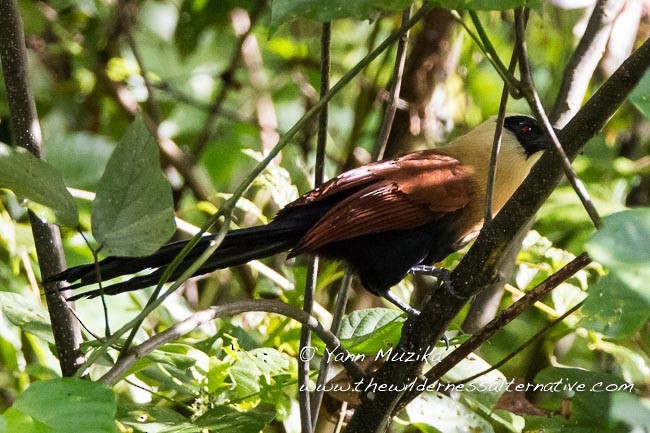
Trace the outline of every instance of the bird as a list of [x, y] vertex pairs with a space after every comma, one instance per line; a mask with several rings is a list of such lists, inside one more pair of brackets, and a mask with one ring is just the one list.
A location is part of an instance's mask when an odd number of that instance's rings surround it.
[[[367, 164], [343, 173], [306, 193], [280, 210], [272, 221], [265, 225], [232, 230], [227, 233], [219, 247], [196, 272], [195, 276], [288, 251], [288, 259], [303, 254], [315, 254], [347, 262], [356, 272], [362, 286], [373, 294], [386, 299], [410, 315], [419, 314], [417, 310], [391, 292], [391, 288], [412, 272], [430, 272], [437, 268], [431, 266], [463, 247], [476, 238], [483, 224], [488, 175], [497, 119], [493, 116], [446, 146], [409, 153], [395, 158]], [[189, 241], [177, 241], [163, 246], [151, 255], [143, 257], [107, 257], [99, 262], [72, 267], [46, 280], [73, 283], [69, 288], [74, 289], [128, 275], [137, 274], [129, 279], [72, 296], [70, 300], [122, 293], [156, 285], [166, 268]], [[517, 113], [504, 117], [501, 147], [497, 159], [492, 202], [493, 215], [498, 212], [526, 177], [547, 146], [545, 134], [534, 118]], [[175, 280], [208, 248], [215, 235], [204, 235], [171, 275], [170, 282]]]

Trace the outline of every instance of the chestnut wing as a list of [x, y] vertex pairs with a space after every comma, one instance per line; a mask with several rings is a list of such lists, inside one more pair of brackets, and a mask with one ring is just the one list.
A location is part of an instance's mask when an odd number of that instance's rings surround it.
[[[463, 208], [469, 202], [470, 188], [470, 175], [456, 159], [429, 151], [424, 151], [415, 153], [393, 160], [362, 167], [368, 175], [362, 187], [349, 195], [331, 208], [303, 237], [290, 255], [292, 256], [305, 252], [312, 252], [329, 243], [360, 236], [394, 230], [401, 230], [417, 227], [438, 219], [448, 213]], [[328, 190], [328, 195], [345, 190], [348, 185], [344, 183], [337, 188]], [[318, 199], [312, 195], [312, 201]]]

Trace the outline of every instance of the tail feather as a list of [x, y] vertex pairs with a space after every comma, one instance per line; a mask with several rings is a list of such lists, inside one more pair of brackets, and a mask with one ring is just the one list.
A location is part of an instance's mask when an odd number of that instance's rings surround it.
[[[228, 233], [217, 250], [193, 275], [200, 275], [219, 269], [238, 265], [253, 260], [267, 257], [293, 248], [306, 229], [293, 225], [271, 223], [271, 224], [232, 231]], [[98, 262], [102, 282], [121, 276], [133, 274], [150, 269], [154, 270], [148, 274], [136, 276], [126, 281], [103, 287], [103, 293], [109, 295], [140, 289], [157, 284], [166, 268], [177, 254], [181, 251], [188, 241], [180, 241], [165, 245], [150, 256], [133, 258], [129, 257], [110, 257]], [[48, 281], [67, 281], [71, 283], [79, 281], [68, 288], [77, 289], [90, 284], [97, 283], [98, 277], [95, 264], [88, 264], [69, 269], [48, 279]], [[171, 276], [169, 281], [177, 280], [208, 247], [215, 235], [209, 235], [201, 239], [184, 259]], [[74, 296], [68, 299], [73, 300], [83, 297], [94, 297], [100, 294], [100, 290], [92, 290]]]

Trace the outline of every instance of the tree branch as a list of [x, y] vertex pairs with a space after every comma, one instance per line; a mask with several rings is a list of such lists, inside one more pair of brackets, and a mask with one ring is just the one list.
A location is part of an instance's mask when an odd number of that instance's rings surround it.
[[553, 122], [555, 127], [560, 128], [564, 126], [578, 110], [595, 71], [605, 51], [613, 24], [626, 2], [619, 0], [598, 0], [590, 18], [584, 34], [574, 52], [564, 71], [564, 78], [555, 105], [551, 111], [550, 118]]
[[[16, 0], [1, 0], [0, 6], [0, 56], [10, 111], [10, 129], [14, 145], [23, 147], [39, 158], [43, 157], [41, 132], [34, 101], [28, 81], [27, 64], [27, 56], [22, 21]], [[81, 336], [79, 327], [74, 317], [66, 307], [64, 298], [66, 294], [65, 285], [61, 283], [50, 283], [45, 286], [45, 295], [51, 320], [53, 333], [63, 376], [72, 376], [84, 359], [79, 347]], [[59, 228], [54, 225], [44, 223], [29, 211], [29, 216], [42, 278], [57, 274], [65, 269], [65, 258], [63, 252]]]

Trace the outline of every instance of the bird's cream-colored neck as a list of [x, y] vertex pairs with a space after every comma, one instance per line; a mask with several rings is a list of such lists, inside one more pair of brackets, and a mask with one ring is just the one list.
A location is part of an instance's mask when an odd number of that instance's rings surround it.
[[[441, 152], [460, 160], [465, 168], [471, 172], [474, 185], [473, 193], [477, 206], [483, 207], [485, 200], [495, 127], [495, 118], [491, 118], [468, 133], [455, 140], [448, 146], [440, 149]], [[497, 160], [497, 168], [492, 206], [493, 214], [497, 213], [523, 181], [543, 152], [538, 152], [530, 156], [526, 155], [525, 149], [521, 146], [512, 132], [504, 128], [500, 149]]]

